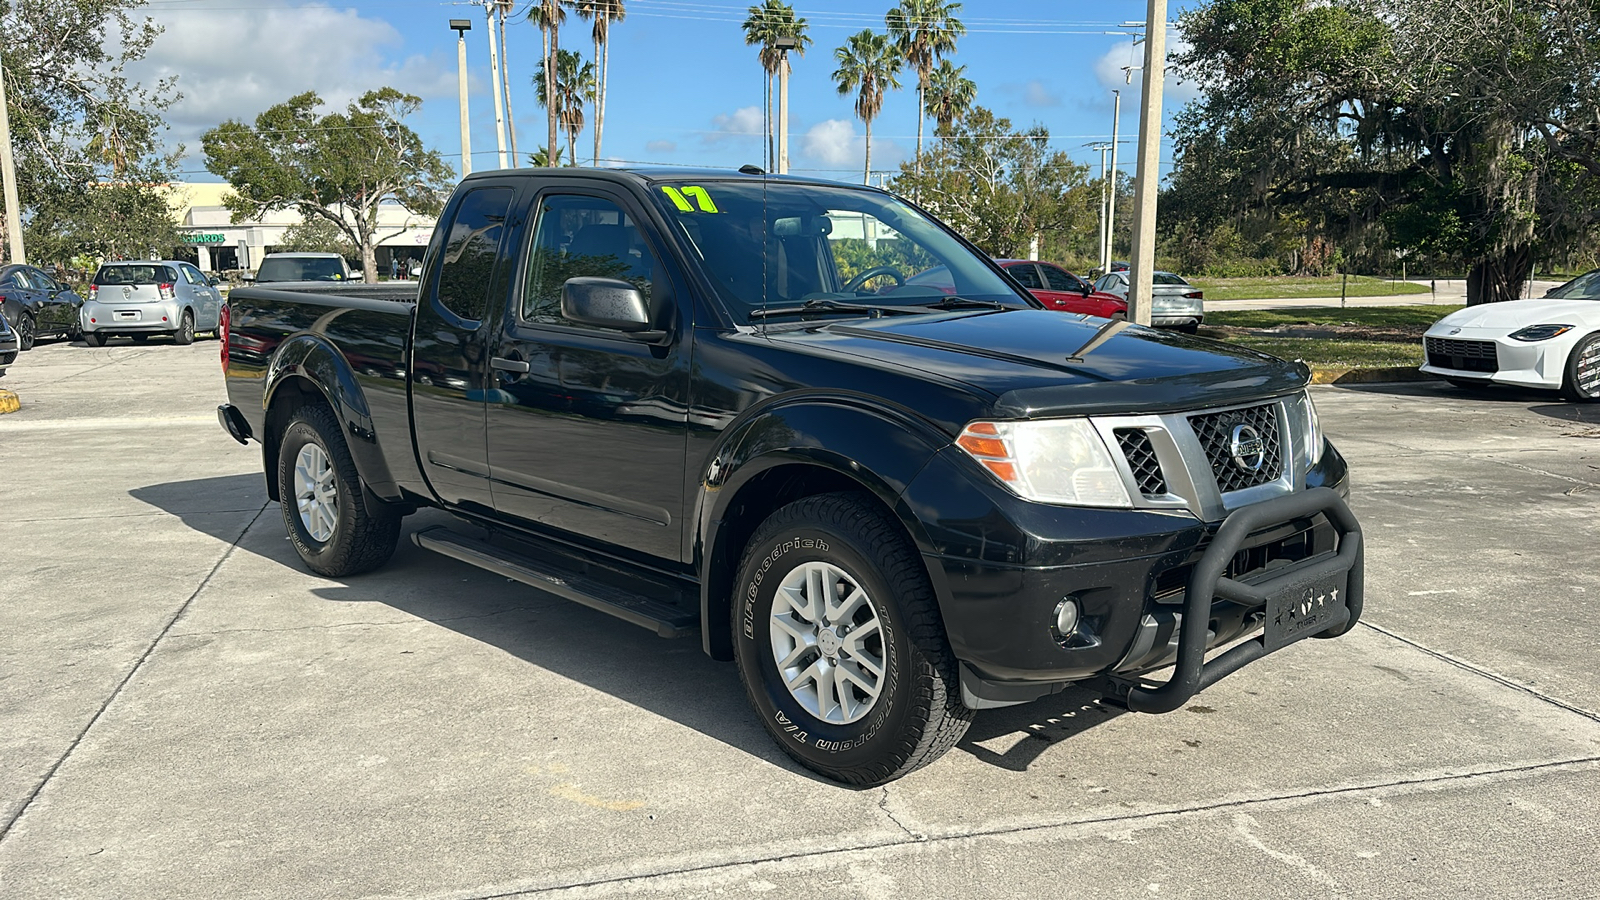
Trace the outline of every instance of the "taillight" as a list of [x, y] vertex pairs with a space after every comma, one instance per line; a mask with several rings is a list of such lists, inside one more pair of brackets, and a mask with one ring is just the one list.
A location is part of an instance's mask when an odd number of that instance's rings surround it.
[[220, 308], [219, 330], [220, 344], [220, 357], [223, 370], [226, 374], [229, 362], [230, 320], [229, 306], [225, 303]]
[[92, 301], [97, 300], [97, 296], [99, 288], [99, 285], [90, 285], [89, 290], [89, 297], [88, 299]]
[[163, 300], [173, 300], [175, 295], [174, 290], [175, 285], [172, 283], [162, 283], [157, 286]]
[[1183, 295], [1185, 299], [1203, 299], [1203, 291], [1191, 291]]

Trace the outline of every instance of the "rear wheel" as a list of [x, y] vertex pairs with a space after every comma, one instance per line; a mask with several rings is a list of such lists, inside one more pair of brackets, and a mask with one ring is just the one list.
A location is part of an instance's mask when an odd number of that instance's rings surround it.
[[1566, 366], [1561, 394], [1567, 399], [1578, 402], [1593, 402], [1600, 399], [1600, 332], [1588, 336], [1579, 341], [1570, 353]]
[[193, 343], [195, 339], [195, 325], [192, 311], [185, 310], [181, 318], [178, 330], [174, 334], [174, 342], [179, 345], [188, 345]]
[[30, 350], [35, 346], [36, 338], [36, 329], [34, 317], [30, 315], [25, 314], [20, 316], [16, 329], [19, 343], [19, 350], [24, 351]]
[[298, 409], [283, 434], [279, 449], [278, 484], [280, 503], [288, 535], [298, 554], [310, 569], [325, 576], [340, 577], [370, 571], [388, 560], [396, 547], [401, 516], [364, 496], [360, 479], [337, 419], [328, 405], [316, 404]]
[[108, 339], [107, 334], [96, 332], [87, 332], [83, 334], [83, 339], [88, 346], [97, 347], [101, 347], [105, 345]]
[[972, 714], [960, 701], [957, 663], [948, 644], [931, 585], [913, 546], [893, 521], [861, 494], [825, 494], [799, 500], [777, 511], [759, 526], [742, 559], [732, 611], [736, 661], [750, 702], [779, 746], [799, 763], [831, 779], [859, 786], [881, 785], [938, 759], [964, 735]]

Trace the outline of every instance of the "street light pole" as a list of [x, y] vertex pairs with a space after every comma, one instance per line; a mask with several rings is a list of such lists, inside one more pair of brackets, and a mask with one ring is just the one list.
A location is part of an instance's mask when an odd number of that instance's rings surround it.
[[778, 147], [777, 172], [785, 175], [788, 170], [788, 83], [789, 65], [787, 60], [789, 51], [799, 47], [798, 39], [791, 36], [785, 36], [774, 39], [773, 45], [780, 53], [779, 80]]
[[1109, 185], [1107, 179], [1107, 152], [1113, 145], [1098, 143], [1090, 145], [1090, 149], [1099, 151], [1100, 155], [1101, 176], [1102, 188], [1099, 209], [1099, 242], [1097, 246], [1100, 252], [1099, 268], [1101, 275], [1105, 273], [1108, 265], [1105, 255], [1105, 246], [1107, 222], [1107, 209], [1108, 189]]
[[1120, 91], [1114, 90], [1114, 110], [1112, 138], [1110, 152], [1110, 171], [1109, 194], [1107, 205], [1107, 223], [1103, 240], [1102, 263], [1103, 271], [1109, 272], [1114, 248], [1115, 213], [1118, 171], [1117, 155], [1120, 132]]
[[471, 173], [471, 155], [468, 98], [465, 33], [472, 29], [471, 21], [464, 19], [450, 19], [450, 27], [458, 33], [458, 78], [461, 144], [462, 150], [461, 173], [463, 177]]
[[1145, 59], [1142, 88], [1139, 140], [1137, 160], [1133, 257], [1130, 261], [1129, 318], [1138, 324], [1149, 325], [1151, 320], [1155, 255], [1155, 231], [1159, 174], [1162, 107], [1166, 49], [1166, 0], [1148, 0]]
[[20, 214], [20, 205], [11, 140], [8, 108], [5, 94], [3, 66], [0, 66], [0, 178], [3, 182], [3, 191], [10, 258], [12, 264], [26, 264]]

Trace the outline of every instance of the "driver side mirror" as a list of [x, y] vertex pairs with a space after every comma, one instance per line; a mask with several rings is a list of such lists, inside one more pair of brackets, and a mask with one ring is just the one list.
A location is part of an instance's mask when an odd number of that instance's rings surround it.
[[666, 331], [652, 330], [652, 312], [639, 289], [626, 281], [602, 277], [580, 276], [568, 279], [562, 286], [561, 311], [563, 316], [574, 323], [622, 331], [639, 340], [656, 341], [666, 336]]

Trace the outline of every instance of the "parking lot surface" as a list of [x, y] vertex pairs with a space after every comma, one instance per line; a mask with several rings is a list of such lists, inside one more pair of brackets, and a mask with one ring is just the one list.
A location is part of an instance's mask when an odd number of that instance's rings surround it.
[[[265, 500], [258, 445], [239, 447], [217, 427], [213, 408], [225, 398], [214, 341], [191, 346], [41, 343], [2, 382], [23, 400], [0, 429], [0, 898], [710, 897], [1590, 897], [1600, 837], [1600, 571], [1593, 564], [1600, 485], [1600, 410], [1529, 392], [1466, 393], [1433, 383], [1316, 389], [1324, 424], [1354, 470], [1353, 504], [1368, 537], [1364, 623], [1343, 640], [1302, 642], [1231, 676], [1166, 717], [1114, 712], [1081, 690], [980, 715], [957, 751], [889, 787], [860, 791], [821, 782], [787, 760], [751, 715], [733, 666], [707, 660], [694, 640], [664, 641], [639, 628], [413, 547], [408, 539], [380, 572], [340, 582], [308, 574], [285, 538], [278, 506]], [[432, 511], [408, 518], [406, 532], [447, 519]]]

